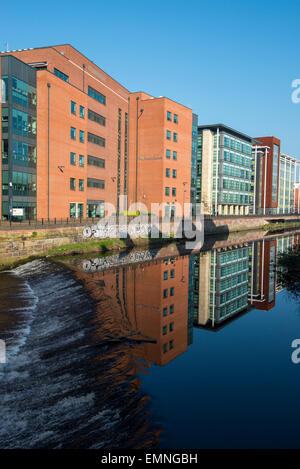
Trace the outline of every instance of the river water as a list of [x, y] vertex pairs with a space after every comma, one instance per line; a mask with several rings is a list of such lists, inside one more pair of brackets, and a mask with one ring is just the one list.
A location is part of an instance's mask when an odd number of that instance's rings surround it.
[[0, 273], [0, 339], [6, 343], [6, 363], [0, 363], [0, 448], [252, 448], [296, 448], [300, 446], [298, 432], [300, 417], [299, 395], [300, 389], [300, 366], [292, 362], [292, 341], [300, 337], [300, 303], [281, 285], [276, 262], [281, 254], [296, 246], [300, 239], [299, 232], [270, 236], [254, 233], [244, 234], [231, 239], [210, 240], [201, 251], [188, 253], [174, 244], [159, 249], [127, 252], [87, 258], [74, 257], [56, 262], [48, 260], [35, 260], [11, 271]]

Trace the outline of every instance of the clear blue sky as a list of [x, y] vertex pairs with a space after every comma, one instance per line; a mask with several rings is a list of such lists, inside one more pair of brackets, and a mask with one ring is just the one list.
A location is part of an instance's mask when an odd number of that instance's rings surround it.
[[26, 2], [16, 0], [12, 3], [7, 2], [1, 12], [0, 51], [4, 49], [7, 40], [10, 49], [26, 48], [63, 43], [71, 43], [131, 91], [143, 90], [156, 96], [165, 95], [190, 107], [199, 115], [199, 124], [223, 122], [252, 136], [274, 135], [282, 139], [282, 150], [300, 159], [300, 106], [291, 102], [292, 81], [300, 77], [300, 30], [299, 26], [300, 0], [222, 0], [188, 0], [184, 1], [170, 0], [85, 1], [54, 0], [47, 2], [33, 0]]

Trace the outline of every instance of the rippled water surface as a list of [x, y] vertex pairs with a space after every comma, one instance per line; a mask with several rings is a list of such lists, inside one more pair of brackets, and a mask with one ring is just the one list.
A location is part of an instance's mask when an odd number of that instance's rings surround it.
[[6, 342], [6, 364], [0, 364], [0, 448], [124, 448], [154, 447], [175, 448], [252, 447], [300, 447], [298, 438], [300, 375], [300, 365], [293, 364], [291, 358], [291, 342], [300, 336], [300, 305], [280, 283], [276, 265], [279, 257], [298, 243], [299, 235], [294, 233], [259, 240], [247, 239], [213, 243], [213, 249], [195, 253], [186, 253], [174, 245], [155, 250], [135, 251], [88, 259], [76, 257], [59, 263], [46, 260], [33, 261], [10, 272], [0, 272], [0, 338]]

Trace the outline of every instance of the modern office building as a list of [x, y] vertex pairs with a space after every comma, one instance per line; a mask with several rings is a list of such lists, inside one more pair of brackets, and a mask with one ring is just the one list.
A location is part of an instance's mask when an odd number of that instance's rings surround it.
[[144, 211], [151, 212], [151, 204], [162, 204], [160, 215], [180, 215], [182, 204], [191, 202], [191, 166], [193, 123], [193, 114], [192, 110], [176, 102], [164, 97], [155, 98], [143, 92], [139, 92], [130, 94], [129, 117], [129, 140], [128, 207], [135, 203], [141, 203], [145, 206]]
[[288, 214], [294, 212], [295, 204], [295, 193], [294, 189], [296, 178], [296, 172], [297, 162], [296, 158], [290, 156], [282, 153], [280, 155], [279, 180], [279, 189], [278, 208], [277, 212], [281, 214]]
[[254, 192], [256, 195], [254, 196], [255, 202], [255, 214], [268, 214], [277, 213], [279, 196], [279, 171], [280, 149], [281, 143], [279, 139], [272, 136], [273, 137], [260, 137], [256, 139], [256, 146], [254, 146], [255, 172], [255, 187]]
[[198, 142], [196, 194], [197, 201], [203, 204], [204, 214], [222, 214], [247, 215], [253, 202], [253, 197], [251, 189], [252, 153], [252, 145], [253, 139], [246, 135], [222, 124], [205, 126], [198, 126]]
[[297, 159], [280, 152], [281, 142], [278, 138], [272, 137], [259, 137], [256, 141], [253, 147], [253, 156], [252, 189], [254, 201], [254, 213], [258, 215], [261, 214], [286, 214], [293, 213], [295, 204], [294, 199], [294, 185], [296, 178]]
[[87, 217], [104, 215], [103, 202], [111, 202], [118, 210], [118, 195], [126, 191], [127, 183], [126, 161], [128, 156], [128, 102], [130, 92], [69, 44], [26, 50], [14, 51], [0, 54], [2, 87], [5, 91], [6, 102], [1, 104], [2, 128], [1, 142], [3, 186], [1, 196], [1, 218], [9, 217], [9, 207], [24, 208], [24, 218]]
[[294, 208], [295, 212], [299, 214], [300, 212], [300, 184], [298, 181], [294, 186], [294, 196], [295, 204]]
[[3, 217], [7, 217], [14, 208], [22, 208], [25, 218], [35, 218], [37, 211], [37, 84], [36, 71], [29, 66], [12, 56], [0, 57], [1, 94], [0, 104], [1, 124], [0, 134], [1, 148], [1, 182], [0, 209]]

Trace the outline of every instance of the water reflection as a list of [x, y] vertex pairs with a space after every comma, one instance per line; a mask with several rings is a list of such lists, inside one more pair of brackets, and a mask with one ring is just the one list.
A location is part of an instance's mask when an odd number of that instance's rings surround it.
[[117, 254], [95, 259], [75, 259], [68, 261], [77, 276], [90, 291], [98, 304], [99, 315], [107, 311], [116, 327], [112, 340], [125, 340], [138, 342], [141, 346], [134, 349], [136, 362], [143, 361], [143, 371], [152, 363], [159, 366], [164, 366], [186, 351], [193, 342], [193, 331], [195, 327], [217, 332], [253, 309], [268, 311], [275, 307], [277, 294], [283, 287], [277, 280], [276, 269], [278, 256], [299, 244], [300, 236], [298, 232], [281, 235], [249, 240], [243, 235], [240, 239], [217, 241], [213, 249], [188, 254], [175, 244], [161, 249]]
[[[300, 234], [296, 232], [272, 236], [253, 231], [231, 235], [225, 239], [208, 239], [200, 252], [186, 252], [183, 247], [173, 244], [160, 249], [136, 250], [88, 259], [77, 257], [62, 260], [68, 267], [44, 260], [34, 261], [18, 268], [12, 274], [2, 273], [0, 279], [5, 287], [0, 290], [0, 309], [12, 309], [0, 331], [0, 337], [8, 340], [9, 361], [0, 371], [0, 391], [4, 397], [0, 405], [1, 414], [5, 417], [0, 427], [0, 447], [53, 448], [139, 448], [160, 446], [178, 448], [256, 446], [273, 446], [279, 439], [287, 446], [295, 443], [300, 415], [297, 404], [300, 386], [298, 369], [290, 360], [289, 349], [300, 319], [282, 307], [282, 294], [277, 298], [280, 308], [276, 307], [276, 295], [282, 288], [276, 269], [278, 257], [300, 243]], [[272, 317], [257, 310], [270, 311], [273, 307]], [[12, 324], [11, 317], [20, 319]], [[286, 437], [279, 436], [282, 428]]]

